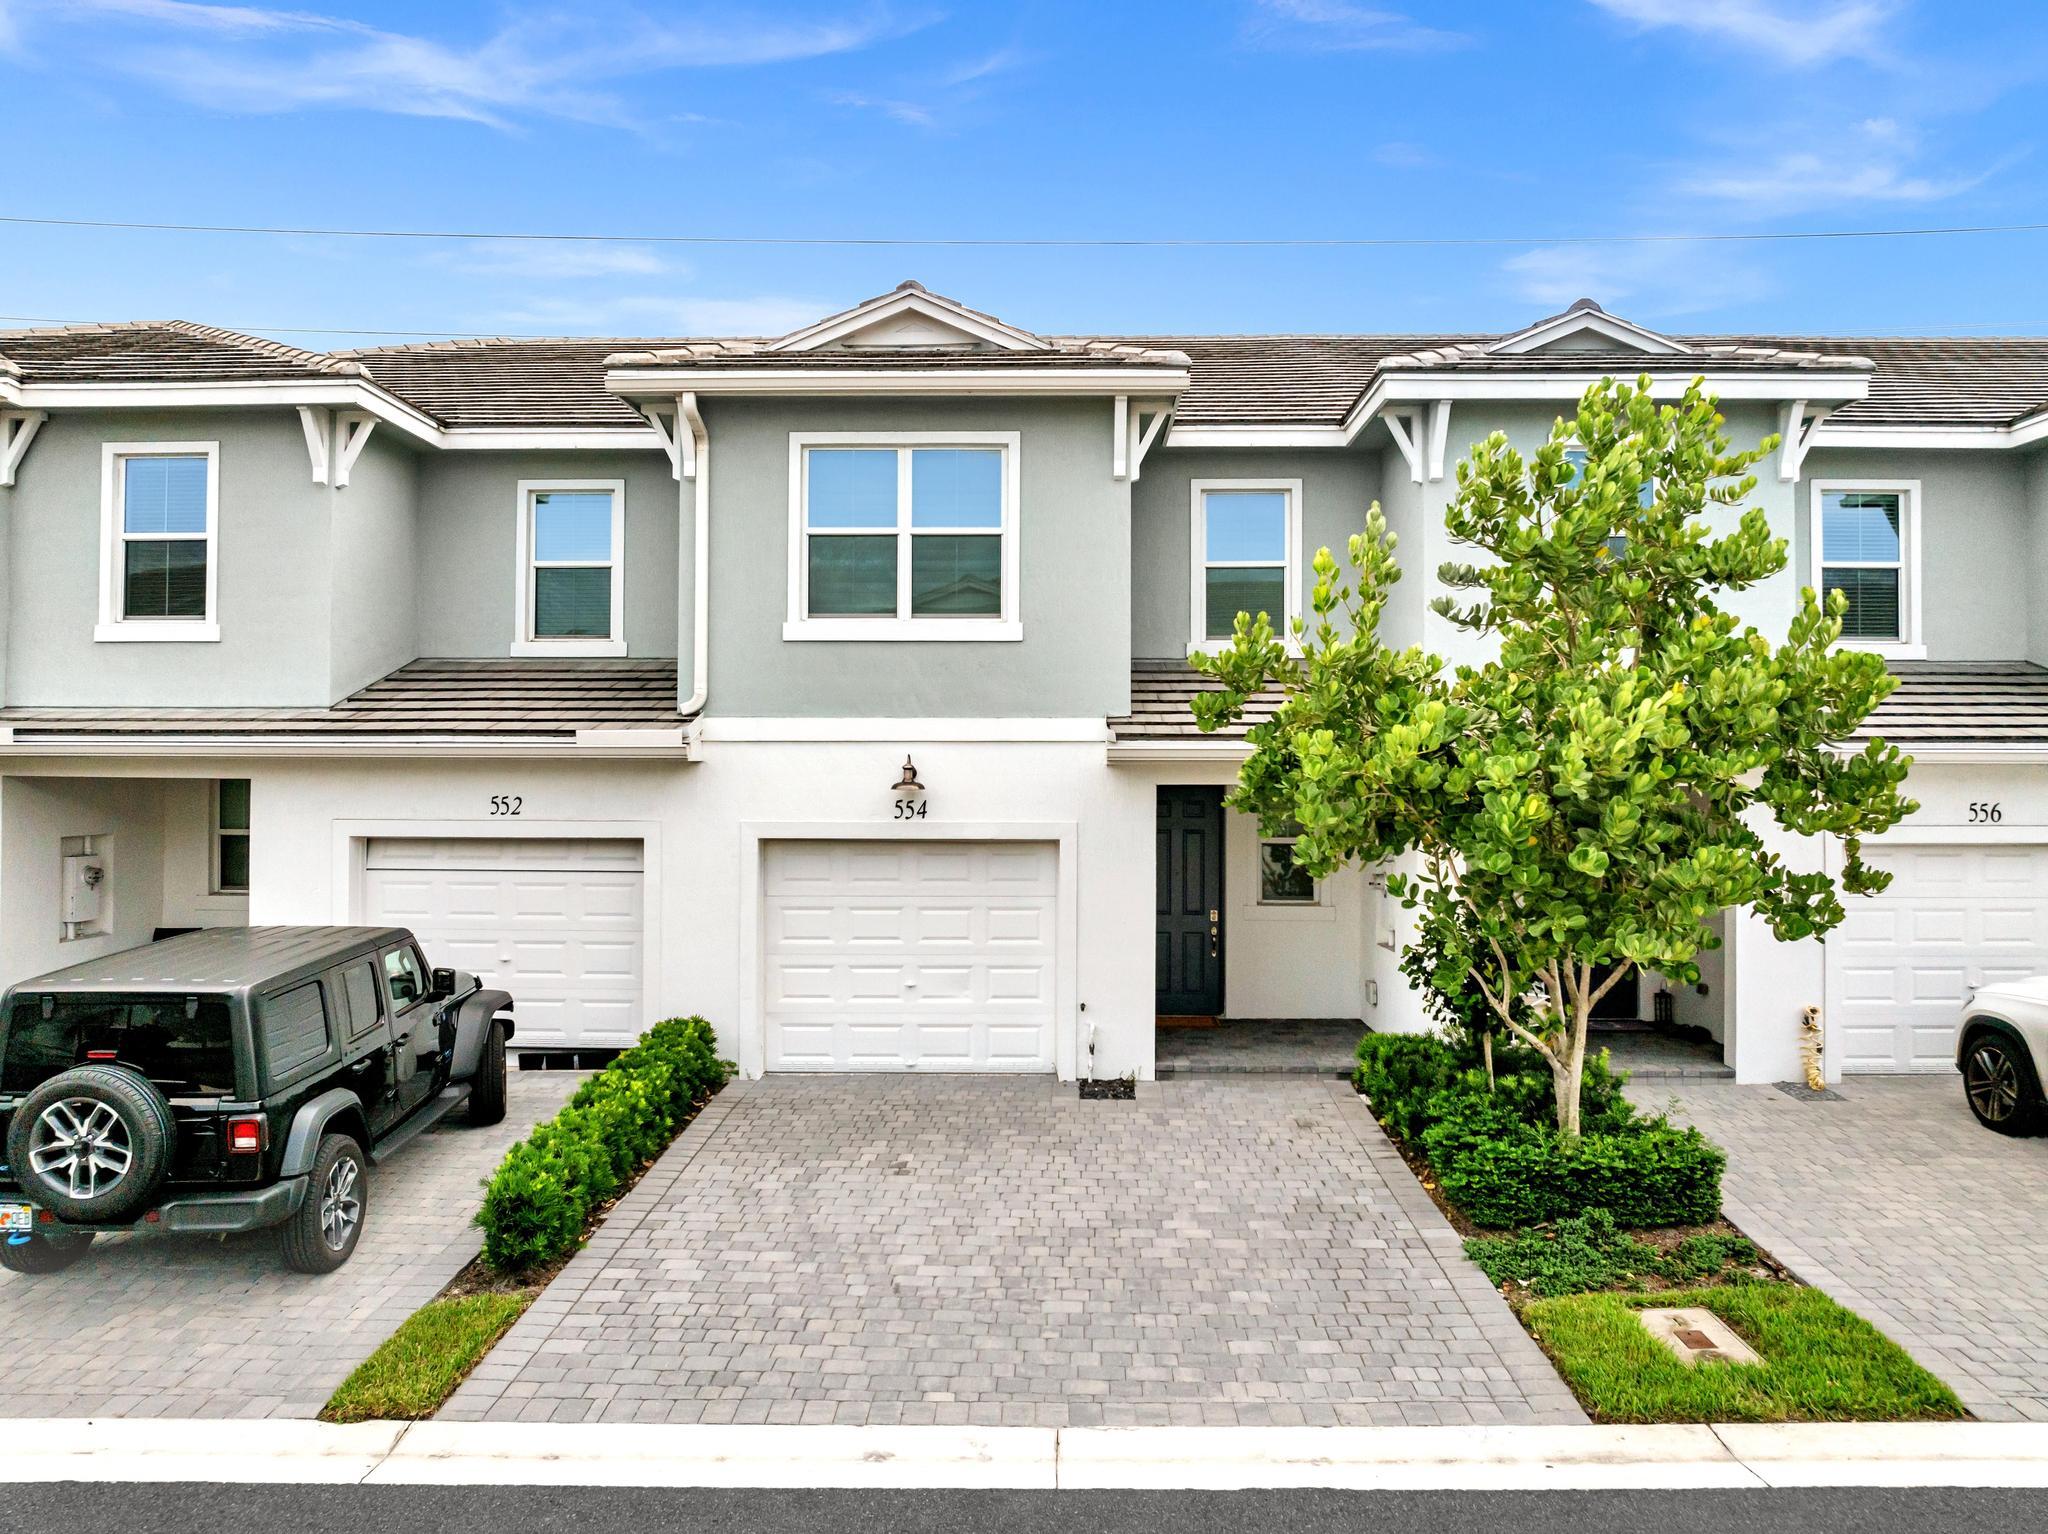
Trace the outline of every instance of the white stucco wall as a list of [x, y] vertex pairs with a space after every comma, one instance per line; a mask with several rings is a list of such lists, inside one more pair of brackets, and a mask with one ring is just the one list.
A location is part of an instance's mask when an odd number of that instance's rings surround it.
[[[164, 867], [160, 786], [148, 780], [0, 777], [0, 985], [147, 942], [159, 920]], [[62, 842], [69, 837], [93, 837], [107, 870], [102, 909], [111, 929], [105, 935], [64, 939], [62, 921]]]

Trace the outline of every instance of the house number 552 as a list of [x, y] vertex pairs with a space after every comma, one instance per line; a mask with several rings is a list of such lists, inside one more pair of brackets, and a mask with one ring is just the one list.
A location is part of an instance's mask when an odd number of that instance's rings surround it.
[[494, 795], [489, 799], [490, 809], [489, 813], [493, 817], [516, 817], [521, 815], [523, 807], [523, 795]]
[[1994, 824], [2002, 822], [2002, 804], [1996, 801], [1979, 801], [1968, 804], [1968, 821], [1973, 824]]

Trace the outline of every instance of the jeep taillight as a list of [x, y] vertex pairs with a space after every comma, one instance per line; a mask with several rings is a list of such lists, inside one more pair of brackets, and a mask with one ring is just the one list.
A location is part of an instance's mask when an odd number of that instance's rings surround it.
[[230, 1154], [259, 1154], [267, 1148], [268, 1136], [268, 1122], [264, 1116], [234, 1117], [227, 1122], [227, 1148]]

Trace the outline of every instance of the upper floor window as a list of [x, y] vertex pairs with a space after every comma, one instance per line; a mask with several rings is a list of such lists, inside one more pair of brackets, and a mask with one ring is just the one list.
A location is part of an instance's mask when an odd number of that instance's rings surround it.
[[624, 482], [619, 480], [522, 481], [519, 486], [517, 541], [518, 578], [513, 656], [626, 655], [623, 621]]
[[1814, 585], [1824, 596], [1839, 590], [1847, 600], [1841, 639], [1844, 644], [1904, 657], [1924, 654], [1919, 627], [1918, 552], [1918, 482], [1854, 482], [1818, 480], [1812, 484]]
[[789, 602], [785, 639], [931, 639], [1012, 640], [1021, 638], [1018, 595], [1018, 434], [945, 432], [919, 435], [827, 433], [792, 434]]
[[214, 443], [106, 444], [102, 456], [102, 532], [100, 613], [94, 636], [99, 641], [161, 640], [206, 642], [219, 640], [217, 609], [218, 444]]
[[[1564, 458], [1571, 471], [1565, 488], [1575, 488], [1583, 477], [1590, 455], [1587, 449], [1576, 444], [1565, 447]], [[1611, 558], [1619, 559], [1627, 554], [1628, 538], [1625, 533], [1611, 533], [1604, 541]], [[1643, 482], [1638, 491], [1638, 505], [1646, 509], [1655, 504], [1656, 484], [1654, 478]]]
[[1301, 613], [1301, 480], [1194, 480], [1191, 489], [1193, 567], [1191, 651], [1210, 648], [1231, 636], [1238, 612], [1267, 614], [1277, 635], [1288, 639], [1292, 619]]

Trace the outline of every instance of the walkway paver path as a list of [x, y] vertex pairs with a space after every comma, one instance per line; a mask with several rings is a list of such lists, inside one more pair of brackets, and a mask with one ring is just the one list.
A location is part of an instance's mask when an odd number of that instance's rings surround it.
[[1583, 1422], [1580, 1410], [1346, 1084], [1307, 1076], [1204, 1076], [1142, 1085], [1137, 1102], [1086, 1101], [1051, 1079], [792, 1077], [735, 1083], [711, 1103], [443, 1411], [451, 1419], [1010, 1424]]
[[1156, 1033], [1156, 1073], [1161, 1077], [1211, 1073], [1278, 1073], [1349, 1077], [1357, 1065], [1356, 1049], [1366, 1027], [1358, 1020], [1223, 1020], [1210, 1027], [1160, 1027]]
[[2048, 1420], [2048, 1139], [2010, 1139], [1984, 1130], [1971, 1118], [1956, 1076], [1849, 1079], [1838, 1086], [1839, 1100], [1802, 1100], [1771, 1087], [1700, 1081], [1637, 1083], [1629, 1091], [1637, 1101], [1697, 1125], [1728, 1151], [1724, 1206], [1729, 1217], [1800, 1276], [1876, 1324], [1953, 1388], [1972, 1413], [1991, 1420]]
[[0, 1271], [0, 1314], [8, 1347], [0, 1417], [312, 1417], [352, 1369], [476, 1255], [482, 1238], [470, 1222], [481, 1199], [481, 1181], [534, 1123], [552, 1114], [583, 1077], [572, 1072], [512, 1072], [506, 1121], [486, 1130], [444, 1125], [371, 1172], [370, 1224], [347, 1266], [319, 1278], [286, 1270], [267, 1231], [221, 1240], [142, 1234], [100, 1239], [82, 1262], [60, 1275], [31, 1278]]

